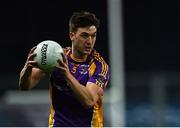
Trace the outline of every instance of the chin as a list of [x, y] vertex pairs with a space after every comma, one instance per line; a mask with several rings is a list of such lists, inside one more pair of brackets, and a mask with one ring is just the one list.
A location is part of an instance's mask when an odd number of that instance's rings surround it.
[[84, 52], [85, 55], [89, 55], [91, 52], [92, 51], [88, 51]]

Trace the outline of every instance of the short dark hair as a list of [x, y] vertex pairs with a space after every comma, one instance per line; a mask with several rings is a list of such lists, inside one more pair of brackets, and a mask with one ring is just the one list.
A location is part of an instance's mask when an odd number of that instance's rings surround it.
[[70, 18], [69, 23], [69, 31], [72, 32], [76, 32], [78, 28], [82, 27], [86, 27], [94, 25], [97, 29], [98, 28], [100, 23], [99, 19], [98, 19], [94, 13], [89, 12], [85, 11], [80, 11], [82, 12], [74, 12]]

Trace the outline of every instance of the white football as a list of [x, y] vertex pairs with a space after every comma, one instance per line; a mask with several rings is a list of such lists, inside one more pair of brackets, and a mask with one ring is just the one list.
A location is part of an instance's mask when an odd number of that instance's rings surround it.
[[60, 59], [58, 60], [62, 61], [62, 56], [61, 54], [63, 53], [63, 49], [60, 44], [54, 41], [50, 40], [46, 40], [41, 42], [37, 45], [37, 47], [34, 52], [36, 53], [36, 55], [34, 59], [37, 63], [40, 69], [41, 69], [46, 72], [51, 72], [55, 67], [58, 63], [57, 60]]

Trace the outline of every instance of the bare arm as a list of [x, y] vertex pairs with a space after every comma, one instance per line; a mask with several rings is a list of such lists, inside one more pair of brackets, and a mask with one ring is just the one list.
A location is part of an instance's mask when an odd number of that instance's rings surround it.
[[23, 68], [20, 73], [19, 82], [19, 88], [22, 90], [28, 90], [33, 88], [40, 80], [45, 74], [44, 72], [37, 67], [37, 63], [34, 61], [33, 60], [34, 56], [35, 58], [35, 54], [33, 53], [36, 47], [33, 47], [30, 52], [28, 56], [27, 60]]
[[69, 72], [68, 75], [66, 77], [68, 83], [71, 88], [79, 101], [86, 107], [89, 108], [94, 106], [99, 99], [103, 94], [103, 89], [97, 85], [93, 83], [89, 82], [88, 82], [86, 86], [81, 85]]
[[59, 67], [58, 67], [59, 69], [65, 76], [69, 86], [70, 86], [76, 97], [85, 107], [89, 108], [94, 106], [99, 99], [103, 94], [103, 89], [97, 85], [93, 83], [89, 82], [88, 82], [86, 86], [81, 85], [69, 71], [67, 62], [67, 58], [63, 55], [63, 60], [64, 58], [63, 62], [59, 61]]

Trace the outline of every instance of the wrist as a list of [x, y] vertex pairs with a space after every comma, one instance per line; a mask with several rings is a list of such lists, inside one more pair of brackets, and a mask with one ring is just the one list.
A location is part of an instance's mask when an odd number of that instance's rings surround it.
[[77, 81], [74, 77], [69, 71], [65, 76], [66, 78], [66, 82], [67, 80], [68, 85], [70, 85], [70, 86], [76, 82], [74, 81]]
[[67, 81], [71, 81], [72, 77], [71, 73], [70, 72], [66, 72], [68, 73], [65, 73], [65, 77]]

